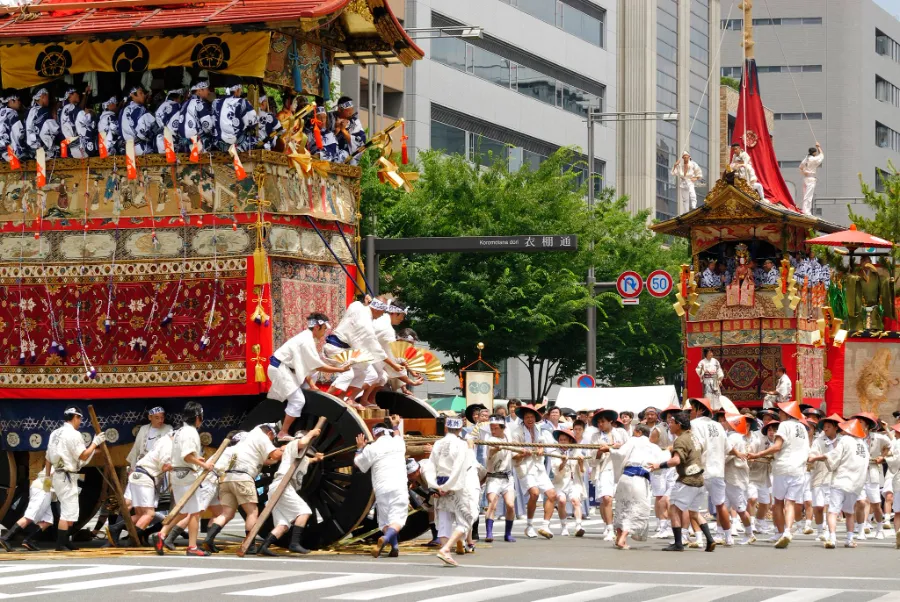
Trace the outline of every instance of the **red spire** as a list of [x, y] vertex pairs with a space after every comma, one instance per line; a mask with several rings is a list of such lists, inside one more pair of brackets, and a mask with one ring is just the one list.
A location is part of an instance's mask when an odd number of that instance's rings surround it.
[[740, 96], [732, 142], [741, 144], [750, 156], [754, 170], [769, 202], [780, 205], [794, 211], [798, 211], [780, 171], [766, 120], [760, 93], [758, 76], [755, 58], [745, 60]]

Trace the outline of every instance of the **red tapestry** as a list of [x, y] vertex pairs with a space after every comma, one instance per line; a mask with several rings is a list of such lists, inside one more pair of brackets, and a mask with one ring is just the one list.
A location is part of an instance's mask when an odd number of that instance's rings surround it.
[[[0, 386], [31, 388], [95, 388], [246, 383], [246, 293], [247, 261], [243, 258], [217, 259], [197, 259], [120, 264], [23, 266], [0, 266], [0, 329], [4, 343], [0, 349]], [[61, 344], [65, 352], [55, 352], [54, 343]]]
[[273, 341], [275, 349], [289, 338], [303, 331], [306, 327], [306, 317], [313, 312], [325, 313], [330, 319], [333, 326], [337, 325], [348, 303], [348, 288], [353, 289], [340, 266], [323, 264], [301, 263], [272, 259], [272, 295], [274, 311], [274, 324]]
[[722, 394], [734, 401], [748, 401], [762, 399], [763, 395], [759, 392], [774, 389], [774, 373], [777, 366], [781, 365], [781, 346], [772, 346], [750, 346], [728, 347], [714, 350], [721, 364], [726, 377], [721, 384]]

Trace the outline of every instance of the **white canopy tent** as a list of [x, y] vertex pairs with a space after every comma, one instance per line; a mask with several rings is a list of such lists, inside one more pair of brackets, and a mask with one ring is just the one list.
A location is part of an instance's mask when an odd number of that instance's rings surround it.
[[[673, 385], [597, 388], [561, 388], [556, 399], [556, 406], [577, 411], [587, 410], [592, 412], [602, 408], [614, 410], [618, 412], [633, 411], [636, 417], [639, 412], [650, 406], [662, 409], [671, 405], [680, 403]], [[721, 405], [729, 412], [738, 413], [737, 409], [727, 397], [720, 396]]]

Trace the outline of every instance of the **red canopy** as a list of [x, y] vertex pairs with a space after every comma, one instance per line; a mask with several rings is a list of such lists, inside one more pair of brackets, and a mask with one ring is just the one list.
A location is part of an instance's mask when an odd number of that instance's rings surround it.
[[874, 247], [889, 248], [895, 246], [891, 242], [857, 230], [854, 223], [849, 230], [837, 232], [805, 241], [808, 244], [843, 247], [849, 248], [870, 247]]
[[744, 65], [740, 96], [732, 142], [741, 144], [750, 157], [758, 179], [763, 188], [767, 200], [772, 203], [779, 204], [788, 209], [799, 212], [793, 201], [778, 164], [768, 127], [760, 94], [759, 81], [755, 59], [747, 59]]

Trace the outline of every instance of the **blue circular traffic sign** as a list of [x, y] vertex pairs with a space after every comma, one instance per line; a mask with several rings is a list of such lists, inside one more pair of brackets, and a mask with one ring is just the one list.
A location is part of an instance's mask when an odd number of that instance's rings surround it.
[[594, 378], [590, 375], [584, 374], [577, 379], [576, 383], [579, 388], [595, 388], [595, 382]]
[[618, 293], [624, 298], [629, 299], [638, 297], [643, 289], [643, 282], [642, 278], [637, 272], [631, 271], [625, 271], [617, 278], [616, 286]]
[[656, 298], [662, 298], [668, 295], [671, 291], [673, 287], [673, 281], [671, 276], [666, 270], [656, 270], [647, 277], [647, 288], [649, 293]]

